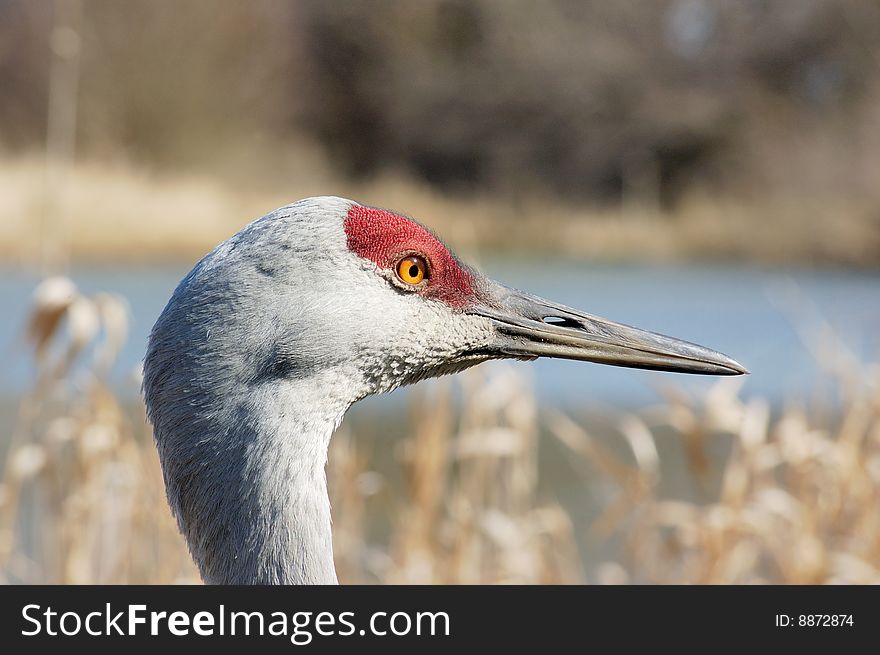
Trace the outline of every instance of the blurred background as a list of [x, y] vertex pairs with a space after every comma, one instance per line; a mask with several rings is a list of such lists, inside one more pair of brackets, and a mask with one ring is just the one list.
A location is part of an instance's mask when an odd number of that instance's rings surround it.
[[880, 582], [880, 25], [880, 3], [870, 0], [465, 1], [172, 0], [0, 0], [0, 582], [194, 582], [199, 580], [168, 510], [140, 394], [140, 363], [150, 328], [179, 280], [200, 257], [252, 219], [308, 195], [339, 195], [413, 215], [438, 231], [457, 252], [492, 277], [589, 312], [697, 342], [728, 353], [753, 371], [749, 378], [722, 381], [553, 361], [483, 367], [356, 404], [332, 442], [329, 468], [338, 571], [342, 582], [777, 583]]

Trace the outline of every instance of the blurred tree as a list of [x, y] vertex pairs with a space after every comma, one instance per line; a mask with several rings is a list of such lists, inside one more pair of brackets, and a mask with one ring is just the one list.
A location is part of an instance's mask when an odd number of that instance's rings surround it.
[[47, 2], [29, 2], [25, 0], [0, 0], [0, 99], [0, 146], [15, 147], [26, 147], [44, 139], [47, 118], [49, 65], [50, 59], [49, 36], [51, 28], [51, 4]]
[[[79, 139], [87, 153], [120, 151], [146, 161], [202, 166], [216, 154], [248, 143], [269, 152], [292, 139], [315, 139], [340, 169], [355, 177], [400, 170], [445, 188], [491, 190], [513, 196], [546, 189], [573, 199], [671, 206], [692, 190], [801, 194], [829, 187], [843, 195], [880, 201], [875, 175], [880, 165], [876, 131], [880, 102], [880, 5], [862, 0], [683, 0], [635, 1], [424, 0], [417, 3], [381, 0], [328, 3], [318, 0], [197, 0], [181, 3], [164, 0], [85, 0]], [[0, 0], [0, 138], [6, 147], [32, 147], [44, 138], [50, 4], [45, 0]]]

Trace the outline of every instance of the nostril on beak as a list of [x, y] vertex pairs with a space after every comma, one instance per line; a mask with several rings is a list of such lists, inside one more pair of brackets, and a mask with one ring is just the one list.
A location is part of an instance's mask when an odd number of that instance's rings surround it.
[[553, 326], [578, 329], [583, 327], [581, 323], [578, 321], [568, 318], [551, 315], [542, 317], [542, 321], [546, 324]]

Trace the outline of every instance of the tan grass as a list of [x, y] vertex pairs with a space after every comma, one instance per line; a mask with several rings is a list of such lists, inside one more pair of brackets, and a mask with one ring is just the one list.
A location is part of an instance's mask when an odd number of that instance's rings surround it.
[[0, 258], [10, 262], [44, 262], [59, 253], [76, 260], [148, 261], [197, 258], [251, 220], [279, 206], [310, 195], [339, 195], [406, 212], [435, 228], [466, 255], [498, 249], [530, 254], [553, 253], [599, 261], [663, 261], [736, 259], [769, 263], [820, 262], [867, 266], [880, 264], [880, 216], [875, 209], [842, 199], [810, 201], [789, 198], [725, 199], [693, 194], [674, 214], [636, 206], [608, 209], [562, 203], [556, 198], [535, 194], [516, 199], [501, 196], [447, 195], [403, 176], [389, 175], [357, 183], [335, 176], [318, 155], [306, 147], [292, 147], [289, 158], [269, 164], [243, 155], [232, 171], [196, 174], [179, 171], [156, 173], [124, 161], [82, 162], [65, 171], [56, 171], [48, 188], [44, 158], [0, 159]]

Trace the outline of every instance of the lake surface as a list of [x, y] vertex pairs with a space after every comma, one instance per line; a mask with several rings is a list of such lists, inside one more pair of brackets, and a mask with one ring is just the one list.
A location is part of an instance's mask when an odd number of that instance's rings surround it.
[[[551, 258], [523, 260], [487, 259], [480, 268], [489, 275], [508, 284], [591, 313], [705, 345], [734, 357], [753, 372], [743, 386], [743, 395], [764, 395], [775, 401], [815, 393], [820, 370], [809, 347], [802, 342], [798, 327], [815, 328], [819, 318], [828, 322], [844, 342], [862, 361], [880, 360], [880, 273], [827, 270], [778, 270], [736, 266], [595, 266]], [[526, 370], [543, 402], [629, 406], [648, 403], [657, 398], [656, 387], [673, 382], [697, 393], [711, 386], [712, 378], [638, 371], [556, 360], [516, 364]], [[135, 395], [138, 391], [131, 374], [142, 358], [149, 329], [190, 264], [151, 267], [91, 266], [75, 267], [69, 275], [83, 292], [109, 291], [124, 295], [130, 304], [130, 335], [112, 375], [121, 393]], [[31, 356], [22, 339], [32, 292], [39, 279], [37, 273], [0, 267], [0, 296], [4, 315], [0, 323], [0, 397], [16, 397], [32, 380]], [[397, 392], [377, 403], [397, 402], [404, 396]]]

